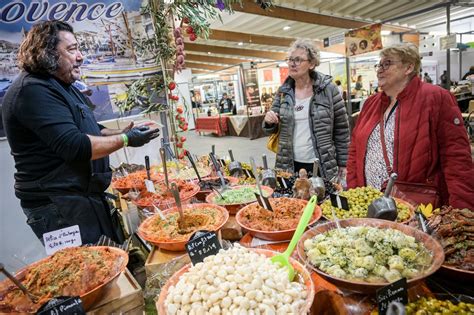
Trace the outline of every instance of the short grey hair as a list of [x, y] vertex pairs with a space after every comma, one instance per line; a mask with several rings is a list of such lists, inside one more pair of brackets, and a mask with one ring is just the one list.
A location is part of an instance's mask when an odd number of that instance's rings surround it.
[[292, 43], [288, 51], [290, 53], [297, 49], [304, 49], [307, 53], [307, 57], [310, 62], [314, 62], [316, 66], [320, 66], [320, 53], [319, 49], [315, 46], [315, 42], [312, 40], [308, 38], [301, 38], [303, 39], [298, 39]]
[[380, 57], [386, 57], [396, 56], [400, 58], [403, 64], [413, 64], [414, 69], [411, 75], [413, 76], [417, 75], [420, 71], [421, 65], [421, 59], [419, 53], [418, 48], [415, 44], [411, 43], [400, 43], [384, 48], [380, 53]]

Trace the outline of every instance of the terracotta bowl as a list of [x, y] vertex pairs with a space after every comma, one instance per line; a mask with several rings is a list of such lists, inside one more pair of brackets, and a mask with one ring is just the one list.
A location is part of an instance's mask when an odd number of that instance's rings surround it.
[[[143, 222], [139, 225], [138, 232], [139, 236], [145, 240], [157, 246], [161, 249], [172, 251], [185, 251], [185, 246], [189, 239], [190, 235], [185, 239], [183, 240], [176, 240], [172, 239], [164, 240], [158, 240], [154, 238], [152, 233], [146, 231], [146, 227], [152, 222], [160, 215], [157, 214], [148, 218]], [[222, 214], [222, 220], [216, 224], [216, 228], [206, 228], [206, 230], [219, 231], [222, 227], [227, 221], [229, 217], [227, 210], [223, 207], [212, 204], [201, 203], [199, 204], [192, 204], [183, 206], [183, 210], [191, 209], [191, 212], [193, 209], [206, 208], [214, 208]], [[172, 213], [178, 212], [177, 206], [163, 211], [163, 214], [166, 216]]]
[[[422, 274], [407, 280], [409, 288], [437, 271], [441, 266], [444, 260], [444, 252], [442, 247], [438, 241], [429, 235], [415, 228], [399, 223], [384, 220], [365, 218], [359, 219], [348, 219], [339, 221], [341, 228], [353, 226], [366, 226], [382, 228], [390, 228], [398, 230], [405, 234], [413, 237], [424, 245], [433, 255], [433, 259], [430, 268]], [[348, 290], [370, 294], [374, 294], [376, 290], [387, 285], [389, 282], [371, 283], [360, 281], [353, 281], [335, 277], [324, 272], [312, 265], [309, 261], [304, 248], [304, 241], [317, 235], [337, 228], [336, 222], [328, 222], [305, 232], [297, 245], [297, 251], [300, 258], [309, 265], [311, 269], [337, 286]]]
[[[195, 198], [201, 201], [205, 201], [208, 194], [209, 194], [213, 191], [211, 190], [202, 190], [202, 189], [196, 194]], [[228, 181], [228, 185], [230, 186], [234, 186], [238, 184], [239, 179], [231, 176], [225, 176], [224, 178]], [[219, 177], [209, 177], [205, 178], [202, 178], [203, 181], [214, 180], [220, 180]], [[195, 183], [198, 184], [198, 182], [196, 179]]]
[[[301, 263], [294, 259], [290, 257], [290, 262], [294, 268], [296, 273], [295, 279], [305, 284], [306, 289], [308, 292], [305, 305], [303, 310], [301, 310], [301, 314], [307, 314], [309, 311], [313, 303], [315, 292], [315, 290], [311, 275], [304, 267]], [[156, 307], [159, 315], [163, 315], [167, 314], [165, 306], [165, 301], [170, 287], [176, 285], [182, 275], [188, 271], [191, 266], [192, 265], [188, 264], [174, 274], [166, 283], [162, 288], [158, 299], [156, 303]], [[247, 248], [250, 250], [264, 255], [269, 258], [280, 253], [273, 251], [264, 249], [256, 248]]]
[[[255, 200], [250, 200], [250, 201], [243, 203], [230, 204], [226, 204], [220, 205], [225, 207], [229, 212], [229, 214], [234, 215], [242, 208], [247, 205], [251, 203], [255, 202]], [[206, 202], [209, 203], [214, 203], [214, 199], [218, 196], [216, 192], [211, 192], [206, 198]], [[261, 186], [263, 191], [267, 192], [267, 195], [270, 196], [273, 194], [273, 189], [267, 186]], [[237, 189], [242, 188], [247, 186], [250, 187], [257, 187], [254, 185], [240, 185], [238, 186], [234, 186], [229, 188], [232, 189]]]
[[[90, 310], [94, 305], [97, 302], [103, 297], [106, 292], [114, 283], [120, 274], [125, 270], [129, 260], [128, 255], [125, 251], [115, 247], [100, 246], [85, 247], [92, 250], [94, 249], [103, 250], [107, 249], [116, 255], [117, 264], [115, 269], [113, 275], [106, 279], [102, 284], [87, 292], [81, 295], [80, 296], [83, 306], [86, 311]], [[22, 269], [15, 274], [15, 277], [21, 281], [28, 270], [34, 267], [42, 264], [48, 260], [50, 256], [49, 256]], [[7, 279], [0, 282], [0, 302], [3, 298], [3, 294], [8, 288], [13, 286], [12, 282]], [[1, 307], [0, 308], [0, 313], [3, 314]], [[42, 305], [38, 305], [39, 308]]]
[[[133, 189], [140, 191], [145, 189], [145, 183], [144, 181], [147, 177], [146, 170], [140, 170], [133, 173], [129, 173], [127, 176], [114, 178], [111, 183], [111, 187], [116, 190], [123, 194], [127, 193]], [[164, 174], [155, 172], [152, 171], [151, 176], [151, 180], [156, 183], [160, 182], [164, 180]], [[130, 177], [134, 177], [142, 179], [139, 184], [133, 185], [125, 183], [121, 180], [124, 178], [128, 178]]]
[[[266, 240], [275, 241], [287, 241], [291, 239], [296, 229], [297, 222], [293, 228], [284, 230], [264, 231], [255, 229], [243, 223], [245, 221], [243, 217], [248, 208], [255, 206], [259, 203], [255, 202], [250, 204], [239, 210], [236, 216], [236, 221], [243, 229], [247, 230], [249, 234], [255, 237]], [[321, 215], [321, 208], [318, 206], [316, 206], [312, 217], [309, 224], [310, 226], [320, 219]], [[298, 199], [292, 199], [300, 201], [302, 211], [308, 202], [309, 201]], [[280, 200], [290, 200], [293, 198], [278, 198]], [[275, 198], [270, 198], [270, 202]]]
[[[171, 197], [159, 202], [152, 203], [154, 202], [150, 200], [146, 200], [139, 198], [131, 201], [137, 206], [142, 209], [144, 208], [148, 208], [154, 212], [153, 204], [159, 208], [163, 210], [164, 209], [168, 209], [176, 205], [174, 198]], [[200, 190], [200, 186], [191, 182], [187, 182], [187, 184], [192, 185], [192, 190], [185, 193], [180, 192], [180, 197], [183, 204], [187, 204], [191, 198], [193, 198]]]
[[448, 277], [451, 279], [455, 279], [462, 282], [474, 282], [474, 271], [472, 271], [461, 269], [451, 266], [443, 264], [440, 269], [439, 272]]

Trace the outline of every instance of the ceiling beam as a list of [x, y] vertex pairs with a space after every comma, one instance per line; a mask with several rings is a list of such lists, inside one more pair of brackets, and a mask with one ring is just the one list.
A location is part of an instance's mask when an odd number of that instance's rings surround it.
[[219, 40], [233, 42], [239, 42], [255, 44], [274, 46], [278, 46], [287, 47], [296, 39], [294, 38], [277, 37], [271, 36], [259, 35], [244, 33], [227, 31], [212, 29], [210, 34], [209, 39], [214, 40]]
[[195, 51], [196, 52], [209, 52], [217, 54], [230, 55], [250, 57], [263, 59], [278, 60], [283, 60], [287, 57], [286, 53], [275, 52], [258, 50], [246, 49], [242, 49], [230, 47], [225, 47], [221, 46], [198, 44], [191, 43], [185, 42], [185, 48], [187, 52]]
[[186, 62], [185, 65], [186, 68], [199, 69], [201, 69], [214, 70], [214, 71], [222, 69], [226, 67], [216, 65], [212, 65], [208, 64], [200, 63]]
[[210, 63], [225, 64], [230, 65], [239, 64], [243, 62], [247, 62], [252, 60], [249, 59], [242, 59], [230, 58], [218, 57], [210, 55], [200, 55], [196, 54], [186, 53], [186, 60], [191, 61], [205, 62]]
[[370, 23], [326, 15], [277, 6], [272, 7], [268, 10], [264, 10], [252, 0], [242, 0], [242, 8], [239, 4], [234, 6], [231, 8], [235, 11], [246, 13], [294, 21], [320, 25], [348, 29], [355, 29], [370, 24]]

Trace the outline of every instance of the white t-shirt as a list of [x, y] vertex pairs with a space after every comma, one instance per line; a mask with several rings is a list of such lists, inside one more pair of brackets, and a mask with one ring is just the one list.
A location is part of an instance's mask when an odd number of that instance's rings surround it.
[[294, 120], [295, 118], [295, 127], [294, 131], [293, 140], [294, 160], [298, 162], [305, 163], [313, 163], [316, 158], [311, 137], [311, 133], [309, 121], [309, 108], [311, 97], [303, 99], [296, 99]]

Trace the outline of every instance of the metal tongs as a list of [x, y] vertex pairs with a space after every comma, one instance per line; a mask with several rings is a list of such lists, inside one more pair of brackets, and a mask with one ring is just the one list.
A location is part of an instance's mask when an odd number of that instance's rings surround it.
[[391, 173], [385, 192], [383, 196], [374, 200], [368, 207], [368, 215], [366, 215], [370, 218], [376, 218], [394, 221], [396, 220], [398, 214], [395, 200], [390, 196], [393, 186], [398, 176], [396, 173]]
[[237, 161], [235, 161], [232, 150], [230, 148], [228, 151], [231, 159], [231, 161], [228, 167], [230, 175], [235, 177], [239, 177], [243, 172], [241, 163]]
[[314, 160], [313, 169], [313, 173], [311, 178], [309, 179], [311, 183], [313, 191], [314, 191], [318, 198], [318, 200], [323, 200], [325, 196], [326, 190], [325, 184], [323, 178], [322, 178], [318, 176], [318, 172], [320, 167], [320, 163], [319, 159]]
[[[255, 161], [253, 157], [250, 157], [250, 161], [251, 167], [254, 173], [256, 174], [256, 166]], [[260, 196], [265, 197], [265, 196], [263, 193], [259, 180], [256, 180], [256, 183]], [[268, 201], [268, 204], [265, 204], [264, 207], [266, 210], [273, 211], [273, 210], [270, 203]]]
[[277, 181], [275, 172], [271, 169], [268, 166], [267, 158], [265, 154], [262, 155], [264, 169], [263, 169], [261, 177], [261, 181], [262, 185], [268, 186], [274, 189], [277, 185]]
[[37, 303], [39, 301], [39, 297], [38, 297], [30, 292], [23, 284], [10, 273], [5, 269], [3, 264], [1, 262], [0, 264], [0, 272], [2, 273], [8, 278], [25, 294], [33, 303]]

